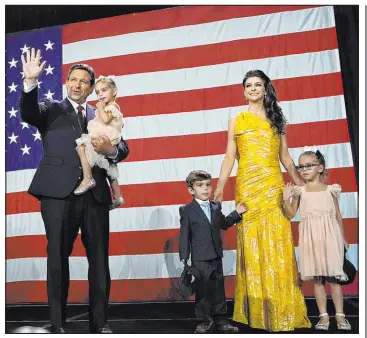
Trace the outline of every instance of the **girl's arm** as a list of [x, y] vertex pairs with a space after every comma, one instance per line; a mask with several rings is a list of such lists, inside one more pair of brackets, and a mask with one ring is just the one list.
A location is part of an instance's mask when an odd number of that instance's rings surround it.
[[291, 200], [291, 203], [289, 199], [287, 200], [283, 200], [283, 206], [284, 212], [286, 216], [289, 220], [293, 219], [297, 211], [299, 202], [299, 196], [293, 196]]
[[101, 120], [106, 124], [109, 124], [112, 120], [113, 119], [112, 112], [108, 111], [105, 110], [106, 104], [100, 101], [96, 104], [96, 106], [99, 112]]
[[289, 174], [292, 179], [295, 183], [295, 184], [299, 186], [302, 186], [306, 183], [304, 181], [298, 172], [290, 155], [287, 143], [286, 134], [282, 134], [281, 136], [280, 134], [280, 144], [279, 157], [280, 161]]
[[293, 219], [297, 211], [299, 203], [299, 197], [298, 195], [294, 195], [294, 186], [288, 182], [283, 191], [283, 208], [285, 216], [290, 220]]
[[340, 210], [337, 198], [333, 195], [332, 195], [335, 207], [336, 213], [336, 218], [339, 224], [340, 228], [344, 241], [344, 245], [347, 251], [349, 248], [349, 244], [346, 242], [345, 237], [344, 229], [344, 225]]
[[216, 190], [215, 190], [213, 199], [218, 201], [222, 201], [223, 197], [223, 193], [224, 187], [228, 179], [233, 168], [237, 153], [237, 148], [235, 140], [234, 135], [235, 124], [236, 118], [230, 118], [228, 124], [228, 135], [227, 148], [225, 156], [223, 160], [218, 181]]

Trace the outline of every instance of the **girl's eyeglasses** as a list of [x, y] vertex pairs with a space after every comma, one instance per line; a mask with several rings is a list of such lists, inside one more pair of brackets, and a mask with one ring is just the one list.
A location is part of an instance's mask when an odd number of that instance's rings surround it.
[[307, 164], [303, 165], [300, 165], [295, 168], [299, 171], [305, 170], [309, 170], [313, 167], [315, 166], [319, 166], [321, 164]]

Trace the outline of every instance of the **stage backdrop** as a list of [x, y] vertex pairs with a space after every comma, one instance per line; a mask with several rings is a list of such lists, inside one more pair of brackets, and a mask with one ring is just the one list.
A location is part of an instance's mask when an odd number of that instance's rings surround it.
[[[246, 109], [241, 82], [245, 73], [252, 69], [261, 69], [273, 80], [285, 115], [288, 121], [288, 141], [291, 155], [296, 162], [305, 145], [316, 145], [325, 156], [329, 170], [329, 183], [339, 183], [343, 187], [340, 202], [348, 242], [352, 244], [348, 256], [358, 268], [358, 230], [357, 191], [347, 124], [333, 8], [309, 6], [194, 6], [121, 16], [10, 35], [6, 37], [6, 81], [7, 85], [6, 120], [6, 303], [33, 302], [46, 302], [46, 239], [38, 201], [26, 193], [42, 154], [41, 138], [36, 129], [20, 120], [19, 99], [22, 83], [20, 55], [32, 47], [41, 49], [47, 67], [39, 80], [40, 97], [61, 100], [65, 95], [64, 85], [69, 67], [75, 63], [87, 63], [95, 69], [97, 75], [115, 75], [118, 88], [118, 101], [125, 118], [124, 137], [129, 141], [131, 156], [119, 165], [121, 190], [127, 203], [110, 213], [110, 263], [112, 283], [110, 302], [172, 300], [182, 299], [177, 292], [177, 278], [182, 271], [178, 256], [179, 206], [191, 200], [183, 180], [192, 169], [208, 170], [217, 179], [226, 147], [228, 118]], [[87, 262], [79, 235], [70, 261], [71, 280], [69, 302], [88, 302]], [[233, 298], [235, 281], [236, 231], [235, 226], [224, 234], [224, 266], [227, 298]], [[228, 214], [234, 207], [235, 166], [226, 188], [223, 212]], [[291, 222], [297, 254], [299, 215]], [[358, 280], [344, 289], [345, 295], [358, 295]], [[313, 295], [310, 285], [306, 283], [303, 290], [306, 296]], [[94, 93], [89, 102], [95, 106], [96, 98]]]

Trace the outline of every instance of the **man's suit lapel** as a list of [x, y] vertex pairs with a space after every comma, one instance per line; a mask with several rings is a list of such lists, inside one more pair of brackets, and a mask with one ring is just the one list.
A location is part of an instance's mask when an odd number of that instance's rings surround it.
[[87, 120], [88, 122], [93, 119], [95, 114], [95, 110], [91, 105], [87, 104], [86, 107], [86, 114]]
[[77, 138], [81, 137], [82, 132], [78, 117], [74, 109], [74, 108], [70, 102], [66, 97], [61, 103], [63, 107], [62, 108], [64, 112], [65, 112], [69, 119], [70, 123], [75, 131]]
[[203, 210], [199, 204], [194, 198], [193, 200], [190, 204], [191, 208], [203, 219], [206, 221], [207, 225], [209, 225], [210, 229], [211, 230], [212, 230], [212, 226], [208, 219]]

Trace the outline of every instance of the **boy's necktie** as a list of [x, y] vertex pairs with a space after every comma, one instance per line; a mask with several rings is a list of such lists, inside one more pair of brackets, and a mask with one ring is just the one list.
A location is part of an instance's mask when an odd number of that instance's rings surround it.
[[210, 223], [211, 223], [211, 217], [210, 206], [209, 202], [205, 202], [201, 203], [201, 206]]

